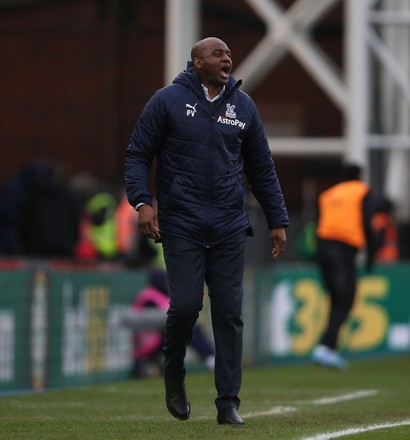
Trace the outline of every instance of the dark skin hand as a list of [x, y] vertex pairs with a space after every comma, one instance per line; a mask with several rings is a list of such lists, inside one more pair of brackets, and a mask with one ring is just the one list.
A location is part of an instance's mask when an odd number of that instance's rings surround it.
[[275, 260], [277, 258], [284, 252], [286, 243], [286, 236], [285, 229], [283, 228], [276, 228], [271, 230], [269, 235], [272, 243], [272, 256]]
[[140, 232], [145, 235], [149, 238], [157, 240], [161, 238], [158, 221], [157, 217], [156, 212], [152, 206], [146, 204], [138, 207], [138, 224]]

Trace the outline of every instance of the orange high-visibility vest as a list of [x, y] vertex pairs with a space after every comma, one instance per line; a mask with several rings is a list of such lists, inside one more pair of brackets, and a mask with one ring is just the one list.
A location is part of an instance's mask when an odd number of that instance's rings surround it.
[[134, 243], [136, 235], [138, 234], [137, 222], [138, 220], [138, 213], [134, 209], [129, 203], [125, 195], [120, 202], [118, 206], [115, 214], [115, 218], [117, 229], [117, 234], [116, 238], [118, 251], [125, 254], [130, 250]]
[[384, 234], [385, 240], [381, 247], [377, 250], [376, 257], [377, 261], [391, 262], [399, 260], [398, 232], [393, 220], [389, 214], [385, 212], [380, 212], [375, 214], [372, 218], [372, 227], [375, 232], [379, 233], [384, 230]]
[[318, 198], [319, 208], [319, 218], [317, 230], [317, 236], [322, 239], [335, 240], [340, 241], [352, 246], [360, 249], [364, 246], [366, 241], [363, 220], [363, 199], [369, 190], [369, 186], [364, 182], [357, 180], [352, 180], [339, 183], [322, 193]]

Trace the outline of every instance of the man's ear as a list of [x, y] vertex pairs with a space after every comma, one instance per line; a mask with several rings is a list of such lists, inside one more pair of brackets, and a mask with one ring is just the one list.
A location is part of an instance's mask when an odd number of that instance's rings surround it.
[[202, 66], [202, 59], [199, 57], [195, 57], [192, 62], [193, 62], [193, 66], [194, 66], [196, 70], [200, 70]]

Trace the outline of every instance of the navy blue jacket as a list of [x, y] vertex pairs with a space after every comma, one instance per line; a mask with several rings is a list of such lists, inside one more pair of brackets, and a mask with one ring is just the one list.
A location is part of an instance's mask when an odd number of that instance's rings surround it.
[[239, 89], [242, 81], [237, 81], [231, 76], [223, 96], [212, 105], [205, 97], [198, 74], [192, 70], [192, 65], [189, 61], [188, 68], [177, 76], [172, 84], [157, 91], [147, 104], [137, 123], [126, 152], [125, 165], [125, 180], [128, 199], [132, 206], [142, 203], [152, 204], [150, 189], [150, 175], [153, 159], [157, 155], [156, 182], [159, 227], [162, 235], [166, 234], [183, 237], [206, 246], [211, 246], [222, 241], [227, 237], [242, 230], [248, 230], [248, 234], [252, 235], [246, 204], [247, 199], [244, 173], [252, 191], [263, 208], [269, 229], [288, 226], [289, 222], [285, 203], [261, 121], [254, 103], [250, 97]]

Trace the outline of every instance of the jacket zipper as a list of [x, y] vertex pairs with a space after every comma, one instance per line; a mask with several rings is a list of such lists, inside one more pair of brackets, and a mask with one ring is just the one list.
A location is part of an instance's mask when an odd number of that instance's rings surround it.
[[[205, 236], [206, 238], [205, 247], [210, 248], [211, 237], [212, 205], [211, 201], [212, 197], [212, 184], [213, 162], [212, 157], [213, 155], [215, 142], [213, 140], [208, 151], [207, 181], [207, 207], [206, 230]], [[221, 98], [217, 100], [215, 107], [209, 111], [210, 115], [210, 123], [211, 133], [214, 133], [215, 116], [216, 111], [220, 108], [240, 85], [241, 85], [242, 81], [238, 80], [227, 93], [224, 94]], [[209, 102], [205, 100], [208, 107], [209, 109]]]

